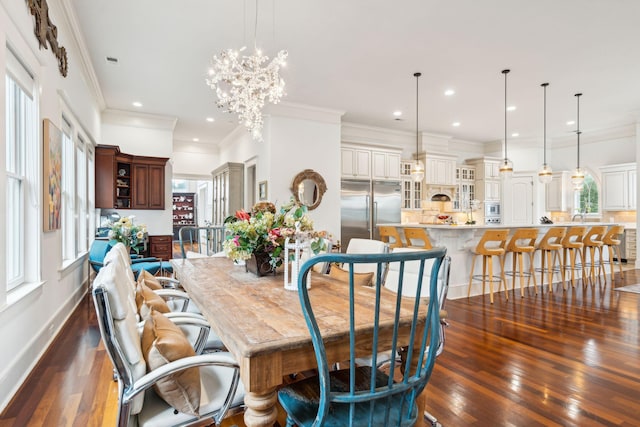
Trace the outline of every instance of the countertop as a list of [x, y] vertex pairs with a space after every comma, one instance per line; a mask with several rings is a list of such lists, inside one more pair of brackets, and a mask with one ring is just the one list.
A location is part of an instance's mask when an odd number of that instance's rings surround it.
[[636, 224], [630, 222], [628, 227], [627, 223], [605, 222], [566, 222], [550, 224], [515, 225], [495, 224], [490, 225], [480, 224], [468, 225], [464, 224], [450, 225], [444, 224], [414, 223], [408, 222], [410, 223], [400, 223], [378, 224], [382, 226], [393, 226], [401, 228], [406, 227], [428, 228], [439, 229], [458, 230], [481, 229], [505, 229], [533, 227], [534, 228], [562, 227], [604, 225], [608, 226], [618, 224], [625, 225], [625, 228], [636, 229]]

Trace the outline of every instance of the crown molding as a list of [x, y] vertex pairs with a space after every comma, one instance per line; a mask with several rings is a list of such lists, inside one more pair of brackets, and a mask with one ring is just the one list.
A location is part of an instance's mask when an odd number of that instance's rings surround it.
[[288, 102], [281, 102], [277, 104], [271, 104], [266, 107], [265, 110], [266, 115], [286, 117], [309, 120], [328, 123], [341, 124], [341, 118], [345, 113], [345, 111], [312, 106], [304, 104]]
[[[603, 129], [587, 130], [583, 130], [581, 133], [580, 140], [581, 144], [587, 144], [610, 140], [635, 137], [637, 132], [635, 124], [627, 124]], [[575, 133], [571, 133], [570, 135], [554, 138], [548, 141], [550, 147], [555, 148], [566, 147], [575, 145], [577, 140]]]
[[62, 10], [72, 37], [78, 49], [79, 57], [79, 62], [83, 71], [83, 75], [88, 86], [93, 93], [101, 110], [106, 109], [106, 103], [96, 74], [90, 58], [91, 58], [83, 36], [80, 31], [80, 27], [73, 7], [70, 0], [61, 0]]
[[134, 112], [122, 110], [107, 109], [102, 112], [102, 120], [103, 124], [123, 125], [128, 126], [173, 131], [177, 122], [177, 118], [175, 117], [156, 115], [146, 113]]

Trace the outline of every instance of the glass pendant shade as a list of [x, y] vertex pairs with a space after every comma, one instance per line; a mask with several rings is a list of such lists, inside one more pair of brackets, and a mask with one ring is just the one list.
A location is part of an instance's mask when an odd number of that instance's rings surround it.
[[509, 159], [505, 158], [499, 169], [500, 176], [504, 178], [509, 178], [512, 176], [513, 172], [513, 165], [511, 161]]
[[417, 160], [414, 164], [411, 169], [411, 176], [413, 180], [414, 181], [418, 182], [423, 180], [425, 172], [425, 169], [423, 164], [421, 161]]
[[577, 167], [572, 173], [571, 180], [571, 182], [575, 190], [581, 190], [585, 179], [585, 175], [581, 168]]
[[541, 168], [538, 173], [538, 178], [540, 183], [545, 184], [549, 184], [552, 180], [552, 170], [547, 164], [543, 164]]

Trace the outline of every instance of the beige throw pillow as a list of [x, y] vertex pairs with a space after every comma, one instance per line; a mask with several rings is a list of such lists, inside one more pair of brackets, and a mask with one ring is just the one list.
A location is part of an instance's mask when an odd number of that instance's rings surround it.
[[[151, 310], [150, 316], [145, 323], [142, 336], [142, 351], [146, 361], [148, 370], [151, 371], [170, 362], [186, 357], [195, 355], [194, 350], [184, 334], [173, 322], [157, 311]], [[201, 393], [200, 375], [199, 368], [193, 367], [169, 376], [157, 382], [154, 387], [158, 395], [170, 405], [178, 411], [195, 416], [199, 416], [199, 409]]]
[[[331, 266], [329, 272], [329, 277], [342, 281], [348, 284], [349, 282], [349, 271], [345, 270], [335, 264]], [[372, 286], [374, 274], [372, 271], [368, 273], [354, 273], [354, 284], [357, 286]]]
[[139, 273], [137, 281], [139, 284], [142, 283], [148, 287], [153, 290], [158, 290], [163, 288], [159, 282], [154, 275], [143, 269]]
[[147, 319], [149, 315], [150, 310], [153, 309], [161, 313], [167, 313], [171, 311], [170, 309], [162, 297], [158, 295], [143, 283], [138, 283], [136, 289], [136, 303], [138, 311], [142, 319]]

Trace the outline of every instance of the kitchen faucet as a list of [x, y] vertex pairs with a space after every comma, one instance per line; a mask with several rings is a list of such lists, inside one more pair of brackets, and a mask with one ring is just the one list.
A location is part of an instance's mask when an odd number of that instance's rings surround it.
[[574, 214], [572, 218], [572, 222], [575, 222], [576, 217], [580, 217], [582, 223], [583, 221], [584, 223], [584, 212], [582, 212]]

